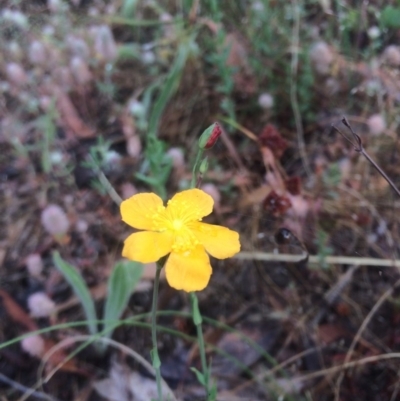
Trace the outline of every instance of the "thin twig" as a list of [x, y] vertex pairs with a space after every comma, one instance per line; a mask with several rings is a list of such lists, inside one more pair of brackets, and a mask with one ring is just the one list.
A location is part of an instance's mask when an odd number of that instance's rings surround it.
[[389, 184], [399, 197], [400, 195], [400, 191], [390, 178], [387, 175], [383, 170], [371, 157], [365, 150], [363, 146], [362, 141], [359, 135], [355, 133], [347, 119], [343, 116], [342, 122], [350, 131], [354, 139], [351, 139], [340, 131], [336, 126], [332, 125], [332, 128], [336, 130], [341, 136], [353, 146], [355, 151], [362, 154], [381, 175]]
[[[379, 267], [400, 267], [400, 260], [396, 259], [387, 259], [373, 258], [359, 257], [337, 256], [326, 256], [323, 261], [328, 264], [341, 264]], [[296, 263], [304, 259], [304, 254], [295, 255], [291, 254], [281, 254], [258, 252], [248, 252], [244, 251], [235, 255], [233, 258], [243, 260], [253, 260]], [[315, 255], [309, 255], [308, 264], [318, 266], [321, 264], [321, 260], [319, 256]]]
[[27, 387], [11, 379], [4, 375], [0, 372], [0, 381], [8, 385], [17, 390], [25, 393], [29, 393], [29, 396], [35, 398], [43, 400], [52, 401], [58, 401], [58, 399], [46, 394]]
[[116, 191], [106, 176], [98, 165], [94, 159], [92, 155], [88, 154], [92, 165], [99, 181], [103, 186], [110, 197], [119, 207], [120, 203], [121, 205], [122, 199]]

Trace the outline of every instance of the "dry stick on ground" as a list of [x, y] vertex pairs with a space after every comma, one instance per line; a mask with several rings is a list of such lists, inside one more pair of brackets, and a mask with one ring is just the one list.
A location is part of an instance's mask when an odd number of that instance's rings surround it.
[[[351, 359], [354, 349], [361, 337], [365, 329], [375, 314], [392, 293], [393, 293], [394, 289], [400, 285], [400, 279], [380, 297], [364, 320], [352, 342], [348, 350], [344, 362], [345, 366]], [[336, 383], [335, 390], [335, 401], [339, 401], [340, 395], [340, 389], [344, 376], [344, 372], [341, 373]]]
[[[400, 259], [385, 259], [366, 257], [331, 256], [324, 257], [324, 262], [328, 264], [341, 264], [379, 267], [395, 267], [400, 268]], [[295, 263], [302, 259], [304, 255], [281, 254], [258, 252], [248, 252], [244, 251], [235, 255], [233, 258], [241, 260], [253, 260], [283, 262], [290, 262]], [[321, 257], [314, 255], [309, 255], [308, 264], [316, 266], [319, 266], [321, 262]]]
[[4, 375], [0, 372], [0, 381], [19, 391], [26, 393], [29, 392], [29, 394], [33, 396], [35, 398], [44, 400], [49, 401], [59, 401], [58, 399], [51, 396], [47, 394], [36, 391], [21, 384], [11, 379]]

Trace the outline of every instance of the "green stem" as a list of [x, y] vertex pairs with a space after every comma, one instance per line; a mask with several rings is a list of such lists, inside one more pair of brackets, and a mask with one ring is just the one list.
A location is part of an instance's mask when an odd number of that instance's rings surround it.
[[200, 164], [201, 159], [203, 154], [203, 150], [199, 150], [196, 157], [192, 172], [192, 176], [190, 188], [194, 188], [196, 187], [197, 175]]
[[191, 291], [190, 296], [192, 307], [192, 311], [193, 321], [196, 327], [198, 343], [200, 358], [201, 359], [202, 371], [204, 379], [204, 386], [206, 391], [207, 397], [207, 401], [210, 393], [209, 384], [209, 375], [207, 363], [206, 358], [206, 353], [203, 333], [202, 328], [202, 317], [199, 308], [198, 303], [198, 299], [195, 293]]
[[153, 347], [151, 352], [152, 362], [156, 375], [157, 390], [158, 396], [158, 401], [163, 401], [162, 394], [161, 373], [160, 369], [161, 363], [158, 352], [156, 319], [158, 299], [158, 294], [159, 282], [161, 270], [163, 266], [161, 263], [157, 262], [157, 267], [154, 284], [153, 293], [152, 305], [151, 318], [151, 323], [152, 343]]

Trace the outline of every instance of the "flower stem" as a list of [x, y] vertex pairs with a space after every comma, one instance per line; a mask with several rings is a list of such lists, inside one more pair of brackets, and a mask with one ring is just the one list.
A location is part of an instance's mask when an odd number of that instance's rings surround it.
[[193, 321], [196, 327], [198, 343], [200, 357], [201, 361], [203, 378], [203, 384], [206, 391], [208, 401], [210, 393], [209, 384], [209, 371], [206, 359], [206, 353], [204, 340], [202, 328], [202, 317], [199, 308], [198, 303], [198, 299], [195, 293], [191, 291], [190, 296], [192, 307], [192, 313]]
[[163, 401], [162, 395], [161, 374], [160, 368], [161, 364], [158, 352], [157, 336], [156, 319], [157, 308], [158, 300], [158, 292], [160, 275], [163, 264], [158, 262], [157, 263], [157, 267], [154, 284], [153, 293], [152, 305], [151, 318], [151, 323], [152, 343], [153, 347], [151, 352], [152, 364], [154, 368], [156, 376], [157, 391], [158, 397], [158, 401]]
[[190, 188], [194, 188], [196, 187], [197, 177], [198, 171], [200, 166], [201, 158], [204, 152], [202, 151], [204, 150], [199, 150], [196, 156], [195, 162], [193, 166], [192, 172], [192, 176]]

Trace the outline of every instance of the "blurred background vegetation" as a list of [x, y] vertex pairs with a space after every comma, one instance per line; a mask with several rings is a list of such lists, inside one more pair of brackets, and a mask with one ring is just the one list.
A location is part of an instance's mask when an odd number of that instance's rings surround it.
[[[99, 309], [107, 297], [107, 279], [120, 259], [121, 245], [129, 232], [121, 223], [117, 202], [138, 192], [153, 191], [165, 199], [189, 186], [196, 141], [205, 128], [217, 120], [225, 130], [219, 142], [209, 153], [209, 169], [201, 185], [215, 200], [214, 221], [240, 231], [243, 251], [262, 251], [264, 260], [275, 254], [311, 254], [310, 264], [303, 258], [297, 262], [259, 261], [247, 255], [237, 260], [216, 263], [210, 287], [199, 296], [203, 312], [210, 317], [208, 338], [221, 400], [399, 400], [398, 364], [395, 355], [400, 346], [399, 323], [398, 268], [389, 261], [396, 259], [399, 249], [399, 201], [384, 178], [337, 133], [331, 131], [332, 124], [347, 133], [340, 120], [345, 115], [369, 154], [398, 186], [400, 182], [399, 144], [400, 72], [400, 2], [375, 0], [237, 0], [2, 0], [0, 14], [0, 341], [4, 343], [25, 333], [66, 323], [67, 327], [38, 336], [36, 340], [0, 349], [0, 389], [3, 399], [14, 400], [34, 389], [32, 397], [63, 400], [142, 399], [131, 387], [118, 394], [119, 377], [142, 380], [132, 376], [137, 366], [110, 350], [106, 353], [87, 347], [40, 389], [36, 372], [46, 352], [65, 338], [82, 333], [86, 327], [73, 329], [67, 325], [83, 319], [82, 307], [51, 257], [55, 249], [78, 270]], [[182, 400], [203, 399], [188, 366], [197, 364], [197, 352], [189, 337], [195, 330], [185, 315], [185, 297], [162, 286], [159, 309], [176, 311], [159, 322], [167, 331], [162, 343], [164, 378]], [[147, 266], [133, 296], [124, 289], [125, 318], [150, 310], [152, 267]], [[148, 327], [130, 324], [117, 328], [112, 338], [149, 357]], [[351, 373], [335, 366], [367, 357], [375, 357]], [[224, 350], [243, 365], [234, 367], [214, 352]], [[359, 258], [344, 263], [335, 258], [344, 256]], [[373, 267], [364, 267], [366, 257], [374, 258]], [[242, 331], [246, 339], [230, 332], [233, 327]], [[124, 264], [117, 264], [119, 273], [128, 271]]]

